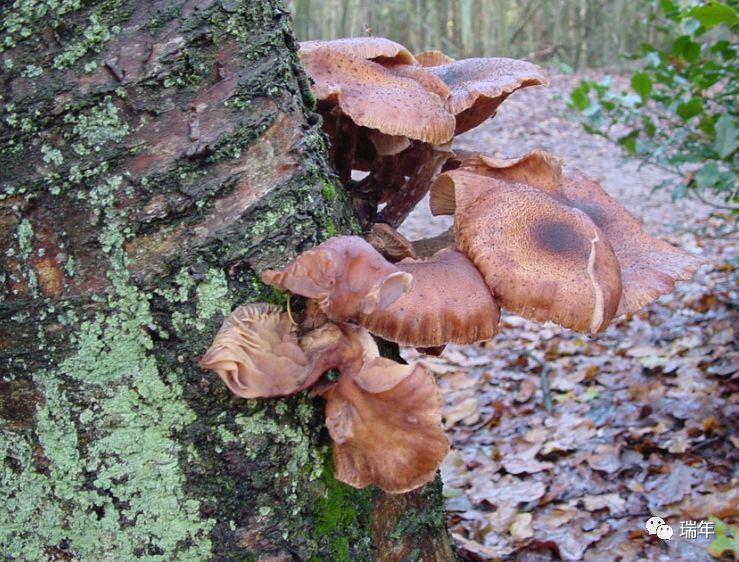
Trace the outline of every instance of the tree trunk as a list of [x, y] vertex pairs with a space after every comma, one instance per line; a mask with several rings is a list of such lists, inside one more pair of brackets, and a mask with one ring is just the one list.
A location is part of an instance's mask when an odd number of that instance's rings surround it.
[[64, 0], [56, 3], [4, 2], [0, 14], [1, 129], [0, 138], [0, 490], [0, 549], [3, 560], [153, 561], [248, 560], [451, 560], [438, 483], [402, 497], [349, 488], [333, 479], [321, 403], [304, 395], [283, 400], [248, 401], [234, 398], [214, 376], [195, 364], [232, 306], [249, 301], [281, 299], [257, 277], [262, 268], [282, 266], [293, 256], [334, 234], [354, 229], [343, 192], [328, 173], [318, 119], [309, 112], [313, 99], [297, 62], [289, 17], [278, 1], [219, 0], [97, 1]]

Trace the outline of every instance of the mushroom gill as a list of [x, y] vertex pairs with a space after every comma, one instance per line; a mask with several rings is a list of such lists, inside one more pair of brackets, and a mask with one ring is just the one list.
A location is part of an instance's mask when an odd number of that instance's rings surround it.
[[242, 398], [261, 398], [290, 395], [311, 385], [323, 372], [315, 370], [308, 355], [300, 348], [296, 331], [288, 315], [280, 307], [264, 303], [254, 303], [237, 307], [225, 321], [208, 350], [199, 361], [199, 366], [216, 372], [231, 391]]

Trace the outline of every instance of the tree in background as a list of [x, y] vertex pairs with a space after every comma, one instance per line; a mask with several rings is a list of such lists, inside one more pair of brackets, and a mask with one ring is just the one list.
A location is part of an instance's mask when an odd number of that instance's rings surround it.
[[669, 172], [672, 176], [656, 187], [670, 187], [675, 200], [691, 193], [702, 199], [707, 192], [719, 195], [726, 203], [721, 208], [739, 218], [739, 195], [736, 179], [739, 166], [737, 100], [739, 89], [739, 68], [737, 64], [739, 19], [735, 6], [712, 1], [686, 6], [671, 0], [659, 0], [660, 28], [667, 38], [666, 48], [658, 48], [650, 43], [643, 44], [640, 53], [632, 57], [643, 63], [643, 67], [631, 76], [629, 91], [617, 91], [609, 78], [599, 82], [584, 79], [571, 94], [571, 106], [583, 112], [587, 131], [616, 141], [630, 153], [646, 163], [653, 164]]

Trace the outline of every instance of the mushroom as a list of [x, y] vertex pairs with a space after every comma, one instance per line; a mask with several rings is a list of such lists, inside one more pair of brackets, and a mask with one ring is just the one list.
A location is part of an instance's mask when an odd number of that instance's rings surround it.
[[384, 223], [374, 223], [369, 232], [365, 235], [365, 239], [379, 252], [387, 259], [393, 262], [396, 262], [405, 258], [416, 258], [417, 256], [411, 242], [392, 227]]
[[357, 236], [341, 236], [332, 238], [316, 247], [301, 254], [292, 263], [282, 270], [265, 270], [262, 274], [262, 280], [268, 284], [317, 301], [319, 309], [333, 321], [346, 321], [354, 318], [360, 313], [369, 314], [375, 310], [385, 308], [411, 287], [412, 277], [384, 259], [368, 242]]
[[[300, 56], [313, 83], [313, 91], [319, 101], [319, 109], [324, 117], [325, 128], [332, 136], [331, 146], [334, 164], [343, 182], [349, 182], [353, 168], [371, 172], [356, 188], [353, 203], [363, 225], [372, 221], [384, 189], [388, 191], [385, 222], [397, 226], [427, 191], [433, 177], [448, 156], [448, 148], [436, 150], [430, 147], [447, 143], [454, 135], [455, 119], [446, 109], [445, 101], [451, 92], [443, 81], [420, 66], [412, 55], [395, 42], [367, 39], [309, 42], [301, 43]], [[402, 153], [404, 162], [412, 162], [409, 174], [397, 169], [400, 163], [396, 156]]]
[[[576, 169], [563, 170], [561, 161], [553, 155], [542, 150], [535, 150], [519, 158], [501, 159], [478, 155], [463, 161], [460, 169], [471, 171], [484, 176], [524, 183], [542, 190], [558, 201], [587, 214], [608, 240], [620, 265], [622, 280], [622, 294], [617, 314], [633, 312], [673, 289], [676, 280], [689, 278], [702, 262], [699, 258], [652, 236], [645, 232], [637, 220], [617, 201], [613, 198], [595, 181]], [[434, 214], [454, 213], [454, 186], [446, 180], [433, 187], [430, 205]]]
[[677, 280], [689, 279], [696, 270], [704, 263], [702, 259], [664, 241], [653, 237], [642, 229], [640, 224], [619, 202], [614, 199], [595, 181], [578, 170], [565, 172], [561, 186], [563, 200], [586, 213], [605, 234], [613, 247], [621, 268], [623, 287], [623, 294], [617, 314], [629, 313], [639, 309], [659, 297], [672, 291]]
[[423, 364], [401, 365], [385, 358], [379, 357], [369, 360], [359, 372], [343, 371], [337, 382], [321, 394], [326, 400], [326, 423], [334, 443], [333, 454], [336, 479], [358, 488], [373, 484], [390, 493], [402, 493], [416, 488], [432, 480], [449, 447], [441, 423], [441, 397], [433, 376]]
[[415, 54], [416, 59], [423, 67], [438, 66], [454, 62], [453, 58], [438, 50], [430, 50]]
[[326, 423], [334, 443], [335, 478], [358, 488], [374, 484], [393, 494], [413, 489], [431, 480], [448, 450], [448, 444], [441, 423], [441, 399], [433, 375], [422, 365], [402, 365], [381, 357], [376, 344], [368, 331], [358, 326], [327, 323], [299, 338], [289, 316], [277, 306], [264, 303], [256, 303], [238, 307], [224, 322], [211, 347], [199, 362], [202, 367], [215, 371], [234, 394], [243, 398], [266, 398], [293, 394], [310, 386], [328, 369], [339, 369], [339, 382], [320, 385], [315, 392], [326, 398]]
[[324, 55], [332, 53], [338, 53], [362, 59], [384, 62], [415, 64], [417, 59], [402, 45], [385, 38], [377, 37], [357, 37], [355, 38], [345, 38], [330, 40], [317, 40], [300, 42], [300, 55]]
[[290, 395], [310, 386], [324, 371], [316, 368], [314, 362], [299, 346], [296, 330], [289, 317], [280, 307], [264, 303], [255, 303], [238, 307], [226, 320], [215, 337], [212, 345], [199, 361], [200, 367], [215, 371], [233, 393], [243, 398], [261, 398]]
[[414, 280], [413, 287], [388, 307], [360, 316], [359, 323], [381, 338], [407, 346], [426, 348], [452, 343], [468, 344], [491, 339], [497, 332], [500, 310], [478, 270], [461, 252], [445, 248], [426, 260], [405, 259], [396, 264], [399, 269], [412, 275]]
[[351, 51], [342, 43], [338, 49], [335, 42], [325, 41], [318, 47], [311, 45], [307, 48], [301, 43], [300, 57], [314, 83], [313, 91], [317, 99], [333, 103], [357, 125], [379, 130], [385, 134], [402, 136], [434, 144], [441, 144], [450, 140], [454, 132], [454, 117], [446, 111], [443, 100], [437, 95], [427, 90], [415, 80], [395, 74], [381, 64]]
[[572, 329], [597, 333], [605, 328], [616, 313], [621, 294], [621, 273], [615, 254], [603, 233], [584, 212], [561, 203], [537, 188], [523, 184], [480, 175], [464, 168], [443, 173], [432, 189], [453, 192], [455, 213], [455, 235], [457, 247], [471, 259], [502, 306], [525, 317], [541, 321], [550, 320]]
[[456, 116], [455, 136], [475, 127], [494, 114], [501, 103], [512, 93], [520, 88], [537, 85], [549, 85], [541, 67], [528, 62], [506, 58], [473, 58], [444, 64], [435, 64], [425, 69], [441, 78], [451, 90], [451, 95], [447, 102], [448, 110]]

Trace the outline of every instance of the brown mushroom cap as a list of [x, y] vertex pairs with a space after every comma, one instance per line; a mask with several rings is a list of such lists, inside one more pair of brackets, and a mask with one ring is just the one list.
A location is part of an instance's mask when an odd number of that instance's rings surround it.
[[578, 170], [565, 171], [562, 183], [562, 194], [569, 204], [585, 212], [608, 238], [620, 263], [623, 286], [623, 294], [617, 314], [633, 312], [659, 297], [672, 291], [676, 280], [687, 279], [699, 268], [703, 260], [662, 240], [656, 239], [641, 229], [641, 225], [619, 202], [614, 199], [596, 182]]
[[453, 181], [456, 201], [455, 232], [458, 248], [472, 260], [503, 307], [529, 318], [542, 321], [551, 320], [569, 328], [596, 333], [604, 329], [615, 315], [621, 295], [621, 278], [619, 264], [605, 236], [586, 214], [557, 201], [537, 188], [478, 175], [466, 170], [455, 170], [444, 174], [445, 181]]
[[456, 60], [451, 57], [438, 50], [431, 50], [419, 53], [415, 55], [416, 60], [424, 67], [438, 66], [454, 62]]
[[523, 61], [505, 58], [472, 58], [436, 66], [430, 66], [425, 69], [439, 77], [451, 88], [452, 94], [447, 101], [448, 110], [458, 117], [455, 134], [459, 134], [475, 127], [494, 114], [497, 108], [511, 93], [523, 87], [549, 84], [543, 71], [539, 66]]
[[[553, 196], [559, 193], [562, 174], [561, 161], [553, 155], [545, 151], [537, 149], [521, 157], [502, 159], [480, 154], [472, 153], [465, 151], [455, 151], [455, 169], [465, 170], [479, 175], [526, 184], [539, 188]], [[433, 215], [453, 215], [456, 207], [454, 187], [454, 182], [447, 178], [442, 177], [432, 186], [430, 194], [430, 208]]]
[[454, 117], [445, 108], [444, 101], [437, 95], [428, 91], [415, 80], [398, 75], [377, 62], [346, 54], [340, 51], [327, 51], [323, 49], [308, 49], [300, 52], [302, 61], [314, 84], [312, 89], [318, 99], [336, 103], [355, 124], [377, 130], [389, 135], [403, 136], [435, 144], [441, 144], [451, 139], [454, 133], [455, 123]]
[[374, 334], [404, 346], [432, 347], [450, 343], [468, 344], [491, 339], [496, 334], [500, 312], [497, 304], [480, 273], [461, 252], [445, 248], [427, 260], [406, 259], [396, 264], [400, 269], [411, 274], [414, 280], [413, 288], [386, 308], [360, 317], [360, 323]]
[[365, 239], [379, 252], [386, 258], [394, 263], [406, 258], [417, 258], [412, 243], [395, 229], [384, 223], [374, 223], [369, 232], [365, 235]]
[[401, 365], [384, 358], [375, 358], [367, 363], [361, 371], [352, 374], [342, 373], [338, 381], [323, 394], [326, 399], [326, 423], [334, 443], [333, 453], [336, 479], [358, 488], [373, 484], [390, 493], [402, 493], [416, 488], [432, 480], [438, 467], [448, 451], [448, 443], [441, 425], [441, 397], [433, 376], [423, 365]]
[[358, 37], [356, 38], [344, 38], [332, 40], [323, 40], [305, 41], [299, 43], [299, 51], [301, 56], [316, 53], [320, 56], [332, 53], [338, 53], [357, 58], [399, 64], [418, 64], [416, 58], [402, 45], [385, 38], [377, 37]]
[[412, 286], [412, 277], [384, 259], [373, 247], [359, 236], [342, 236], [332, 238], [316, 247], [303, 253], [283, 270], [267, 270], [262, 273], [262, 280], [266, 283], [281, 289], [316, 300], [321, 311], [334, 321], [346, 321], [354, 318], [360, 313], [368, 313], [388, 306]]
[[288, 315], [277, 306], [263, 303], [254, 303], [239, 307], [228, 317], [215, 337], [214, 342], [199, 362], [201, 367], [215, 371], [234, 394], [244, 398], [260, 398], [289, 395], [305, 388], [314, 382], [323, 371], [315, 372], [311, 360], [299, 346], [297, 335]]
[[[498, 159], [480, 155], [464, 160], [460, 169], [468, 170], [485, 176], [524, 183], [538, 188], [564, 204], [582, 211], [598, 226], [610, 243], [620, 264], [623, 290], [617, 314], [633, 312], [673, 289], [676, 280], [689, 278], [702, 262], [699, 258], [654, 237], [643, 231], [638, 221], [617, 201], [613, 198], [595, 181], [576, 169], [562, 171], [561, 160], [543, 150], [536, 150], [519, 158], [509, 159]], [[454, 183], [444, 179], [432, 188], [431, 207], [434, 214], [454, 213]]]

